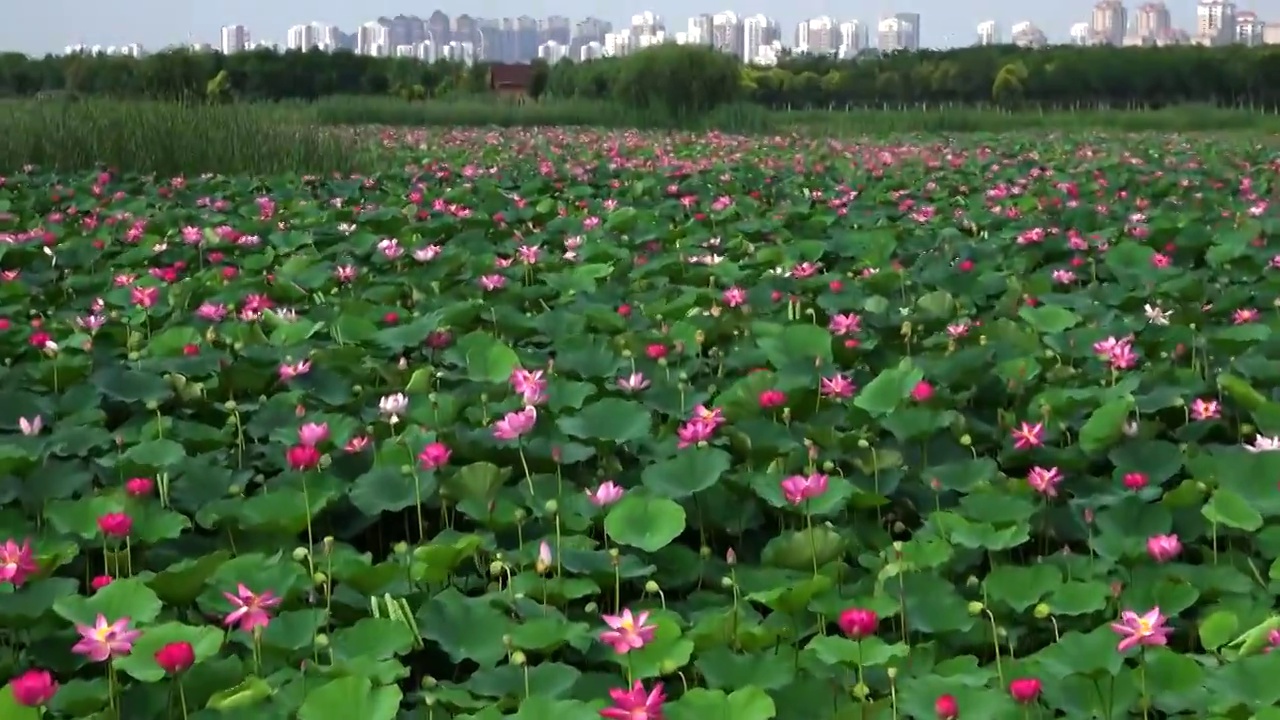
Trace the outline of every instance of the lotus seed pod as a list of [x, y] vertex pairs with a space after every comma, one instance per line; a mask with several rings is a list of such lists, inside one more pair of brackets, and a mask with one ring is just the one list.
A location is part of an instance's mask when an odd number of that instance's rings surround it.
[[409, 549], [408, 542], [401, 541], [394, 544], [392, 549], [394, 554], [403, 555], [407, 553]]
[[553, 515], [557, 513], [558, 509], [558, 503], [555, 499], [551, 499], [546, 502], [544, 507], [546, 512]]
[[860, 438], [857, 443], [857, 447], [861, 449], [866, 449], [870, 448], [870, 443], [864, 438]]
[[353, 393], [358, 395], [363, 392], [363, 387], [358, 384], [352, 386]]
[[966, 433], [967, 434], [962, 435], [959, 441], [962, 446], [966, 447], [970, 447], [972, 444], [972, 439], [970, 435]]
[[236, 411], [238, 407], [234, 400], [228, 400], [223, 403], [224, 409], [230, 412]]
[[320, 633], [316, 635], [314, 639], [315, 646], [322, 649], [329, 647], [329, 638], [327, 634]]
[[701, 558], [705, 559], [710, 558], [712, 554], [712, 549], [708, 546], [704, 545], [700, 547], [699, 554]]
[[503, 563], [500, 561], [495, 560], [489, 564], [489, 573], [495, 576], [499, 575], [503, 573], [504, 567]]
[[414, 472], [414, 468], [410, 465], [406, 464], [400, 466], [400, 474], [407, 476], [412, 476]]
[[292, 556], [295, 561], [300, 562], [304, 561], [309, 555], [308, 549], [304, 547], [298, 547], [293, 550]]
[[968, 611], [970, 615], [979, 615], [984, 611], [985, 607], [980, 601], [972, 601], [968, 603]]
[[730, 589], [734, 586], [734, 582], [732, 578], [728, 577], [721, 577], [721, 586], [726, 589]]
[[899, 670], [895, 667], [890, 667], [885, 671], [890, 680], [896, 679]]
[[1034, 616], [1038, 619], [1045, 619], [1049, 617], [1051, 613], [1050, 607], [1045, 603], [1038, 603], [1034, 609]]
[[438, 681], [432, 676], [428, 675], [423, 677], [420, 684], [423, 689], [430, 689], [435, 687], [438, 685]]
[[672, 675], [676, 673], [680, 670], [680, 665], [673, 661], [668, 659], [663, 661], [660, 665], [660, 673], [663, 675]]
[[594, 614], [599, 611], [599, 607], [597, 603], [593, 601], [588, 603], [584, 606], [584, 611], [589, 614]]
[[650, 580], [645, 583], [644, 589], [646, 593], [651, 594], [656, 594], [660, 592], [659, 584], [652, 580]]
[[619, 556], [619, 550], [615, 547], [609, 549], [609, 554], [612, 559], [616, 560]]
[[823, 462], [821, 467], [824, 473], [831, 473], [835, 471], [835, 465], [832, 461], [828, 460]]
[[869, 696], [870, 692], [869, 688], [865, 683], [859, 682], [852, 689], [854, 696], [861, 700]]
[[511, 654], [510, 661], [511, 664], [517, 666], [523, 666], [527, 661], [525, 654], [521, 651], [517, 650]]
[[321, 572], [316, 572], [313, 576], [313, 581], [315, 585], [320, 586], [325, 585], [328, 581], [328, 577], [325, 573]]
[[519, 523], [525, 520], [527, 516], [527, 514], [523, 508], [517, 508], [514, 513], [514, 518], [517, 523]]
[[975, 576], [970, 575], [966, 580], [966, 587], [976, 587], [980, 584], [980, 580]]
[[508, 634], [504, 634], [502, 637], [502, 643], [504, 647], [508, 648], [512, 647], [513, 640], [512, 636]]
[[241, 486], [237, 484], [232, 484], [228, 489], [228, 495], [233, 496], [237, 496], [242, 494], [243, 490]]
[[895, 533], [901, 534], [907, 531], [907, 526], [900, 521], [893, 522], [892, 531]]

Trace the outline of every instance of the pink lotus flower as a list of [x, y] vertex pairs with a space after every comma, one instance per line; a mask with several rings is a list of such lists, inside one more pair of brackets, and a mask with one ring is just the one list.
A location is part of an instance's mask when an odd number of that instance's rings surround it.
[[0, 583], [9, 582], [15, 587], [20, 587], [26, 580], [28, 576], [38, 570], [38, 566], [34, 560], [30, 540], [24, 540], [20, 546], [12, 539], [8, 539], [0, 548]]
[[39, 434], [43, 427], [43, 422], [41, 416], [36, 416], [31, 419], [24, 417], [19, 417], [19, 428], [23, 436], [35, 436]]
[[1061, 472], [1057, 467], [1046, 468], [1035, 466], [1029, 472], [1027, 481], [1030, 486], [1042, 495], [1052, 498], [1057, 496], [1057, 487], [1064, 478]]
[[585, 492], [592, 504], [598, 507], [604, 507], [616, 502], [622, 498], [625, 492], [623, 488], [611, 480], [608, 480], [601, 483], [598, 487], [593, 490], [589, 489]]
[[544, 540], [539, 543], [538, 554], [535, 561], [535, 571], [539, 574], [545, 574], [551, 567], [553, 563], [553, 557], [550, 545]]
[[501, 440], [516, 440], [531, 431], [537, 421], [537, 409], [533, 406], [527, 406], [521, 410], [507, 413], [503, 418], [493, 423], [492, 433], [495, 438]]
[[316, 447], [320, 443], [325, 441], [329, 436], [329, 428], [327, 423], [305, 423], [299, 428], [298, 435], [299, 443], [305, 446], [312, 447]]
[[512, 389], [522, 397], [523, 404], [527, 406], [538, 405], [546, 401], [546, 395], [547, 381], [542, 370], [528, 371], [517, 368], [512, 371], [510, 378]]
[[435, 470], [447, 464], [451, 455], [451, 451], [448, 446], [441, 442], [432, 442], [425, 446], [418, 456], [419, 463], [423, 469], [430, 470]]
[[842, 374], [837, 374], [833, 376], [821, 378], [819, 389], [821, 395], [826, 397], [845, 398], [852, 396], [856, 386]]
[[1025, 449], [1042, 446], [1043, 442], [1044, 427], [1043, 423], [1037, 423], [1032, 425], [1024, 421], [1016, 428], [1011, 433], [1014, 440], [1014, 445], [1015, 449]]
[[646, 693], [641, 680], [636, 680], [629, 691], [618, 688], [610, 689], [609, 693], [614, 705], [599, 711], [600, 716], [606, 720], [663, 720], [662, 705], [665, 700], [662, 683], [655, 684], [653, 690]]
[[282, 599], [276, 596], [270, 591], [265, 591], [260, 594], [256, 594], [251, 591], [243, 584], [238, 584], [236, 595], [224, 591], [223, 596], [234, 606], [234, 610], [226, 616], [223, 624], [227, 626], [238, 624], [241, 631], [251, 632], [257, 627], [265, 627], [269, 624], [271, 617], [269, 610], [279, 605]]
[[278, 373], [281, 380], [286, 381], [308, 373], [311, 368], [311, 362], [308, 360], [303, 360], [296, 363], [283, 363], [279, 366]]
[[798, 475], [789, 477], [781, 481], [781, 487], [787, 501], [793, 505], [799, 505], [805, 501], [822, 495], [827, 489], [829, 476], [819, 473], [814, 473], [806, 476]]
[[72, 648], [73, 653], [82, 655], [95, 662], [102, 662], [114, 657], [126, 656], [131, 652], [133, 642], [141, 633], [129, 628], [130, 619], [122, 618], [112, 623], [108, 623], [104, 615], [98, 614], [93, 626], [78, 625], [76, 629], [82, 638]]
[[1116, 647], [1121, 652], [1137, 646], [1163, 646], [1167, 644], [1167, 639], [1172, 630], [1165, 625], [1165, 619], [1158, 606], [1140, 616], [1132, 611], [1124, 611], [1121, 615], [1121, 622], [1111, 624], [1112, 630], [1123, 637]]
[[1220, 405], [1217, 401], [1201, 399], [1197, 398], [1191, 402], [1189, 412], [1191, 419], [1198, 421], [1204, 421], [1214, 419], [1220, 416]]
[[633, 393], [645, 389], [650, 386], [650, 382], [642, 373], [634, 372], [629, 375], [618, 378], [617, 383], [620, 390]]
[[642, 647], [653, 640], [656, 626], [646, 624], [650, 613], [644, 610], [634, 617], [629, 609], [624, 609], [620, 615], [603, 615], [602, 619], [612, 629], [602, 632], [600, 638], [602, 642], [612, 646], [616, 653], [623, 654]]
[[1154, 535], [1148, 538], [1146, 546], [1149, 556], [1158, 563], [1168, 562], [1180, 554], [1182, 548], [1179, 538], [1175, 533], [1166, 535]]

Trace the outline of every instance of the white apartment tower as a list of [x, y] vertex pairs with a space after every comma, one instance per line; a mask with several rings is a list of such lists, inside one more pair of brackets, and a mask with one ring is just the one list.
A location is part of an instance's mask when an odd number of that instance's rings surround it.
[[977, 44], [983, 46], [1000, 44], [1001, 40], [999, 31], [999, 27], [995, 20], [988, 20], [978, 24], [977, 29]]
[[220, 51], [224, 54], [230, 54], [243, 51], [249, 48], [251, 41], [248, 29], [242, 25], [222, 26], [220, 40]]

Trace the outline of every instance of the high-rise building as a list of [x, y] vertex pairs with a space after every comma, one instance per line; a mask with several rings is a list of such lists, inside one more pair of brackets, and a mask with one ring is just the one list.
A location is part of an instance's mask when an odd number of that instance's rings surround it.
[[1236, 42], [1236, 5], [1228, 0], [1200, 0], [1196, 9], [1196, 27], [1194, 41], [1199, 44], [1210, 45], [1220, 45]]
[[719, 51], [729, 53], [741, 58], [745, 57], [744, 46], [744, 35], [742, 22], [738, 15], [732, 11], [724, 11], [713, 16], [712, 25], [712, 46]]
[[251, 41], [249, 31], [244, 25], [236, 25], [224, 26], [221, 28], [220, 45], [220, 51], [224, 54], [230, 54], [246, 50], [250, 45]]
[[833, 55], [838, 54], [840, 43], [839, 25], [830, 16], [819, 16], [802, 22], [796, 27], [795, 48], [798, 53], [828, 54]]
[[977, 44], [983, 46], [1000, 44], [1001, 40], [998, 23], [994, 20], [988, 20], [978, 24], [977, 29]]
[[1120, 45], [1123, 41], [1127, 26], [1127, 11], [1121, 0], [1102, 0], [1094, 6], [1090, 23], [1092, 44], [1105, 44]]
[[781, 28], [775, 20], [762, 14], [756, 14], [743, 19], [743, 61], [750, 64], [774, 64], [781, 45]]
[[883, 52], [893, 52], [902, 50], [915, 51], [920, 49], [920, 15], [916, 13], [898, 13], [880, 20], [878, 27], [878, 49]]
[[851, 59], [857, 57], [859, 53], [870, 49], [869, 34], [868, 27], [860, 21], [852, 20], [840, 24], [838, 28], [839, 36], [839, 45], [836, 53], [840, 59]]

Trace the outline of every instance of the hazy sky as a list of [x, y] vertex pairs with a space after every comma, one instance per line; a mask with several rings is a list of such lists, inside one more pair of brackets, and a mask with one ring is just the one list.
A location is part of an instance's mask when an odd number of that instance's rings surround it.
[[[792, 41], [796, 22], [825, 13], [840, 20], [855, 19], [871, 22], [891, 12], [920, 12], [923, 44], [931, 47], [973, 43], [975, 24], [990, 18], [1002, 23], [1006, 36], [1010, 24], [1025, 20], [1033, 21], [1053, 39], [1065, 40], [1070, 24], [1089, 19], [1091, 0], [1037, 3], [1014, 0], [976, 0], [967, 3], [950, 0], [869, 0], [859, 3], [837, 0], [734, 0], [732, 5], [713, 5], [704, 0], [641, 0], [634, 5], [600, 0], [558, 0], [554, 4], [512, 0], [414, 0], [215, 0], [211, 3], [181, 0], [0, 0], [0, 50], [42, 54], [76, 43], [114, 45], [137, 42], [150, 49], [181, 42], [217, 43], [221, 25], [246, 24], [253, 39], [284, 43], [288, 26], [314, 21], [335, 24], [347, 30], [380, 15], [415, 14], [426, 19], [437, 8], [451, 15], [464, 12], [481, 17], [565, 15], [575, 20], [592, 15], [617, 23], [626, 23], [631, 14], [651, 9], [665, 17], [668, 30], [683, 30], [689, 14], [731, 9], [741, 14], [766, 13], [782, 22], [784, 42]], [[1238, 8], [1254, 10], [1264, 20], [1280, 22], [1280, 0], [1243, 0]], [[1189, 28], [1194, 18], [1194, 0], [1166, 0], [1176, 25]], [[1129, 0], [1131, 11], [1139, 4]]]

